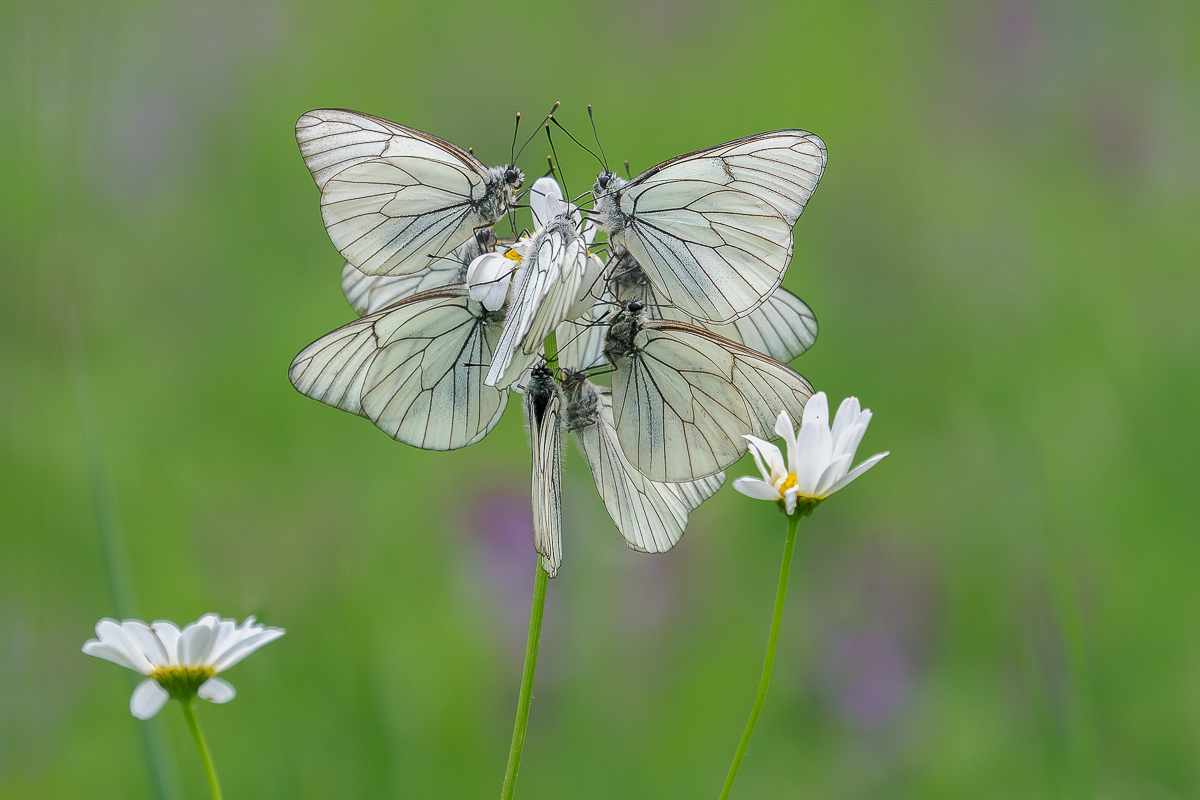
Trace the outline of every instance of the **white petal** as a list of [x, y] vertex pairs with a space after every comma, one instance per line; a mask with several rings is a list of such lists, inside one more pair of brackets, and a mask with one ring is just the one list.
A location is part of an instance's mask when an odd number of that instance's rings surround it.
[[733, 489], [751, 498], [763, 500], [780, 500], [780, 495], [771, 484], [757, 478], [745, 476], [737, 478], [733, 483]]
[[[824, 424], [806, 424], [801, 427], [797, 439], [797, 462], [794, 466], [797, 479], [797, 486], [800, 493], [806, 496], [814, 496], [820, 478], [829, 464], [832, 446], [830, 429]], [[811, 398], [808, 402], [813, 403]]]
[[210, 702], [221, 704], [231, 701], [236, 695], [236, 690], [230, 683], [216, 676], [210, 678], [200, 686], [197, 693], [199, 697]]
[[778, 447], [771, 443], [750, 435], [743, 436], [749, 443], [749, 448], [765, 480], [771, 481], [786, 475], [787, 471], [782, 455]]
[[147, 659], [137, 644], [129, 636], [119, 623], [109, 618], [104, 618], [96, 626], [97, 636], [101, 642], [113, 650], [122, 654], [130, 663], [134, 669], [146, 675], [153, 670], [153, 666]]
[[171, 664], [177, 666], [181, 665], [179, 646], [181, 631], [173, 622], [162, 620], [152, 622], [151, 628], [162, 643]]
[[796, 432], [786, 409], [781, 411], [775, 425], [775, 433], [785, 440], [787, 452], [787, 464], [785, 472], [795, 472], [797, 459], [796, 438]]
[[148, 661], [155, 666], [169, 666], [169, 661], [166, 651], [161, 642], [150, 627], [140, 620], [124, 620], [121, 627], [129, 636], [131, 641], [135, 642]]
[[555, 179], [548, 177], [543, 177], [536, 180], [529, 191], [529, 202], [533, 215], [535, 228], [540, 228], [544, 226], [557, 215], [566, 211], [566, 207], [560, 187]]
[[861, 405], [856, 397], [851, 396], [843, 400], [838, 409], [832, 424], [831, 429], [834, 442], [838, 442], [840, 436], [843, 431], [857, 423]]
[[798, 487], [793, 487], [785, 491], [784, 499], [786, 512], [789, 516], [794, 513], [797, 503]]
[[236, 621], [232, 619], [221, 619], [217, 628], [215, 638], [210, 650], [208, 660], [210, 664], [220, 658], [228, 649], [236, 644], [240, 639]]
[[207, 615], [199, 620], [189, 624], [183, 629], [180, 650], [183, 666], [198, 666], [206, 664], [215, 635], [215, 625], [211, 624]]
[[883, 457], [887, 456], [890, 452], [884, 452], [875, 455], [863, 462], [857, 466], [838, 481], [829, 489], [828, 494], [832, 494], [847, 485], [861, 475], [880, 461]]
[[483, 304], [488, 310], [495, 311], [502, 307], [506, 301], [514, 267], [517, 263], [500, 253], [485, 253], [475, 258], [469, 265], [466, 278], [471, 298]]
[[805, 405], [802, 422], [802, 427], [817, 424], [823, 424], [828, 430], [828, 422], [829, 414], [827, 397], [822, 390], [809, 398]]
[[122, 651], [117, 650], [101, 642], [97, 639], [90, 639], [83, 644], [82, 652], [88, 655], [104, 659], [132, 670], [139, 671]]
[[251, 635], [231, 647], [213, 664], [213, 668], [219, 672], [228, 669], [256, 650], [284, 635], [285, 630], [280, 628], [268, 627]]
[[857, 424], [851, 426], [841, 434], [841, 440], [835, 443], [834, 455], [847, 454], [853, 458], [871, 420], [871, 412], [867, 410], [859, 414]]
[[130, 712], [138, 719], [145, 720], [155, 716], [169, 698], [169, 694], [153, 678], [142, 681], [135, 689], [130, 699]]
[[845, 475], [853, 458], [850, 454], [834, 457], [818, 480], [817, 486], [814, 495], [816, 497], [824, 497], [828, 495], [832, 486]]

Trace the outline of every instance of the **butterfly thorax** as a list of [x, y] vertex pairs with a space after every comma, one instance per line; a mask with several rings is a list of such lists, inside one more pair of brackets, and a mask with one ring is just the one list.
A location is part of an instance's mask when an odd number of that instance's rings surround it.
[[517, 204], [516, 191], [520, 189], [524, 177], [522, 172], [510, 166], [487, 168], [485, 183], [486, 190], [482, 198], [474, 203], [477, 214], [484, 219], [494, 223]]
[[610, 327], [606, 337], [604, 351], [606, 359], [614, 366], [618, 366], [618, 362], [631, 356], [637, 349], [634, 343], [635, 338], [641, 329], [644, 316], [641, 302], [634, 301], [616, 315]]
[[597, 423], [599, 419], [599, 399], [595, 386], [588, 381], [584, 372], [572, 370], [563, 370], [562, 374], [564, 391], [567, 400], [566, 413], [568, 430], [577, 431]]
[[626, 224], [626, 219], [619, 206], [619, 190], [628, 182], [608, 172], [599, 174], [593, 188], [595, 199], [591, 213], [591, 217], [599, 227], [609, 235], [610, 241], [623, 239], [622, 234]]

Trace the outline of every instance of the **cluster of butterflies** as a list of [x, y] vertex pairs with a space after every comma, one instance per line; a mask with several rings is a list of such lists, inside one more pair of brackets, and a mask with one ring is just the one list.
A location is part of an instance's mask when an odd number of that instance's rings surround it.
[[[291, 364], [290, 380], [302, 394], [368, 419], [398, 441], [429, 450], [451, 450], [478, 442], [498, 423], [511, 390], [521, 390], [533, 451], [534, 543], [551, 578], [561, 565], [560, 480], [563, 439], [570, 430], [582, 446], [606, 509], [631, 548], [661, 553], [680, 541], [690, 512], [718, 491], [726, 469], [746, 451], [745, 433], [768, 439], [781, 408], [799, 420], [813, 387], [786, 364], [815, 343], [817, 321], [805, 302], [779, 286], [793, 251], [792, 229], [821, 177], [827, 157], [819, 137], [797, 129], [763, 133], [678, 157], [626, 180], [604, 168], [594, 183], [586, 212], [566, 200], [553, 177], [542, 177], [523, 193], [524, 174], [513, 165], [486, 168], [472, 153], [431, 135], [371, 116], [338, 109], [305, 113], [296, 124], [300, 151], [320, 190], [324, 226], [345, 260], [342, 291], [360, 317], [304, 348]], [[533, 213], [534, 231], [516, 239], [500, 239], [493, 228], [525, 199]], [[548, 335], [557, 334], [558, 360], [551, 365], [540, 352]], [[600, 373], [611, 375], [611, 388], [592, 382]]]

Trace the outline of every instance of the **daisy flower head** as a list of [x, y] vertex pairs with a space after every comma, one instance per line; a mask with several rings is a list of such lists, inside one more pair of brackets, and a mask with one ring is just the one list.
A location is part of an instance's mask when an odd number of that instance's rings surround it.
[[741, 477], [734, 481], [734, 488], [742, 494], [758, 499], [777, 501], [789, 517], [798, 510], [806, 516], [821, 502], [863, 474], [890, 453], [878, 453], [850, 470], [850, 464], [872, 417], [870, 409], [861, 409], [858, 398], [848, 397], [841, 404], [830, 427], [828, 403], [825, 392], [817, 392], [806, 404], [800, 429], [796, 432], [786, 411], [780, 412], [774, 432], [786, 441], [787, 460], [776, 445], [753, 436], [744, 436], [762, 477]]
[[131, 714], [140, 719], [150, 719], [172, 698], [186, 703], [196, 696], [214, 703], [227, 703], [236, 696], [235, 688], [217, 675], [235, 665], [251, 653], [286, 633], [283, 629], [257, 624], [252, 615], [239, 626], [234, 619], [223, 619], [211, 612], [181, 629], [171, 622], [162, 620], [147, 624], [139, 620], [117, 621], [107, 617], [99, 621], [95, 629], [97, 637], [84, 643], [82, 651], [86, 654], [105, 659], [145, 675], [146, 679], [135, 688], [130, 703]]

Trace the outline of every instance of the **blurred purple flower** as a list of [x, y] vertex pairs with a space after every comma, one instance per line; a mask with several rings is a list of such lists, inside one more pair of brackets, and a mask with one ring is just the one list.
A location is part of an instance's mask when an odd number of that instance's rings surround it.
[[897, 553], [885, 541], [876, 539], [851, 549], [833, 550], [815, 554], [816, 560], [826, 562], [820, 572], [824, 578], [813, 607], [821, 610], [817, 629], [822, 629], [817, 681], [825, 701], [836, 715], [867, 731], [879, 731], [892, 725], [908, 705], [917, 688], [930, 647], [935, 622], [931, 565], [908, 549]]

